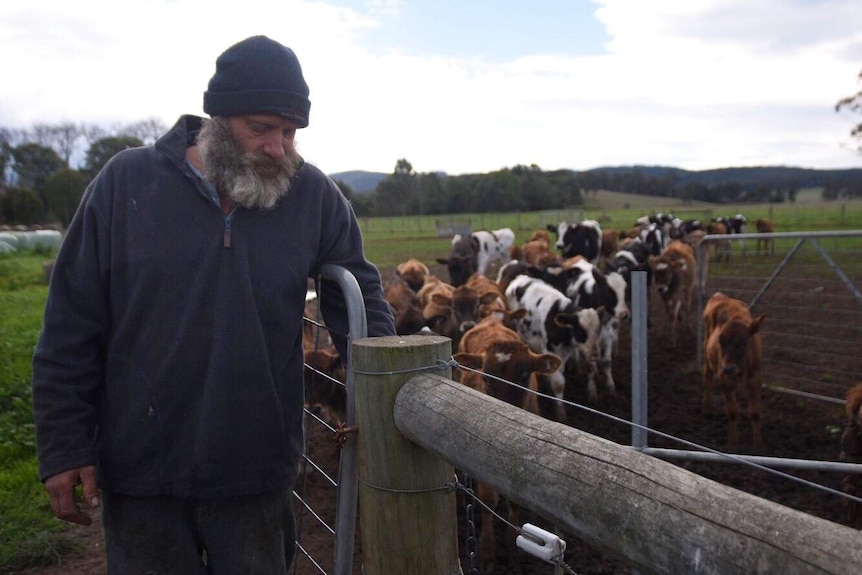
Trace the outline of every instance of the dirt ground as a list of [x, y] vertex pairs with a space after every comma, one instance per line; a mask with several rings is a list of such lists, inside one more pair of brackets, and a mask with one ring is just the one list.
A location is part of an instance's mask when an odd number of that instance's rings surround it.
[[[725, 450], [727, 428], [723, 413], [723, 399], [720, 393], [714, 395], [713, 414], [705, 418], [701, 412], [701, 375], [697, 364], [695, 323], [690, 314], [682, 321], [678, 347], [670, 350], [666, 336], [667, 319], [654, 293], [651, 300], [648, 351], [648, 422], [650, 428], [714, 449]], [[765, 456], [837, 461], [844, 422], [843, 406], [773, 392], [765, 391], [763, 403]], [[676, 464], [700, 475], [764, 498], [845, 525], [841, 498], [758, 469], [727, 464], [688, 463], [676, 459]], [[104, 575], [106, 571], [103, 555], [101, 527], [98, 521], [91, 528], [74, 528], [84, 546], [84, 554], [64, 559], [61, 565], [27, 571], [31, 575], [58, 575], [63, 574]], [[632, 566], [568, 535], [565, 562], [579, 575], [630, 575]], [[631, 346], [629, 326], [624, 325], [613, 368], [619, 395], [614, 399], [605, 398], [600, 391], [598, 408], [620, 418], [631, 419]], [[568, 413], [569, 425], [623, 444], [631, 444], [631, 434], [629, 427], [570, 406]], [[498, 573], [518, 575], [553, 573], [551, 566], [516, 549], [500, 545], [498, 553]], [[332, 535], [317, 526], [308, 512], [301, 516], [303, 531], [301, 544], [316, 557], [327, 572], [331, 572]], [[333, 517], [334, 492], [326, 481], [310, 476], [303, 489], [323, 517]], [[327, 436], [315, 431], [312, 457], [334, 473], [338, 453]], [[842, 476], [835, 473], [793, 470], [784, 472], [840, 491]], [[578, 404], [587, 404], [585, 385], [574, 374], [566, 389], [567, 399]], [[743, 415], [739, 423], [740, 453], [752, 453], [749, 421]], [[301, 556], [291, 573], [310, 574], [320, 572]], [[650, 447], [687, 448], [669, 440], [650, 436]], [[461, 533], [466, 533], [466, 521], [463, 516], [463, 502], [459, 498], [459, 521]], [[360, 574], [361, 557], [358, 538], [354, 573]], [[542, 519], [525, 514], [521, 521], [547, 525]], [[495, 526], [499, 541], [503, 540], [505, 525], [498, 521]], [[437, 275], [446, 278], [445, 268], [433, 268]], [[465, 542], [462, 536], [458, 546], [464, 554]], [[461, 563], [465, 573], [470, 571], [466, 559]], [[385, 270], [384, 279], [391, 274], [391, 270]]]

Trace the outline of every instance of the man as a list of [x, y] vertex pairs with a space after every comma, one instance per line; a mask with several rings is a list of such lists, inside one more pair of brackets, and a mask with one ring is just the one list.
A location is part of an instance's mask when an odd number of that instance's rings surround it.
[[[364, 258], [359, 226], [347, 201], [329, 178], [303, 161], [294, 148], [295, 130], [309, 125], [309, 90], [294, 52], [269, 38], [255, 35], [220, 54], [203, 100], [208, 120], [186, 115], [153, 146], [127, 150], [114, 157], [88, 187], [55, 263], [42, 332], [33, 357], [33, 391], [40, 471], [56, 517], [86, 526], [91, 520], [75, 503], [74, 490], [80, 484], [89, 506], [102, 506], [110, 573], [284, 573], [292, 560], [294, 545], [291, 487], [297, 475], [302, 441], [302, 320], [308, 277], [316, 277], [323, 263], [343, 266], [357, 278], [364, 295], [370, 337], [395, 334], [391, 311], [383, 299], [379, 271]], [[343, 354], [348, 327], [344, 299], [336, 285], [321, 280], [321, 312]]]

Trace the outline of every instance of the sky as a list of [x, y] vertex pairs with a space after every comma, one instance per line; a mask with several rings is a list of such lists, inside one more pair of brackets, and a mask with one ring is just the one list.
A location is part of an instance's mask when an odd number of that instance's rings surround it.
[[110, 127], [156, 117], [170, 127], [182, 113], [203, 115], [202, 96], [221, 51], [251, 35], [264, 34], [292, 48], [300, 59], [312, 103], [309, 127], [297, 132], [297, 147], [304, 158], [329, 173], [357, 170], [391, 173], [399, 159], [407, 159], [417, 172], [484, 173], [518, 165], [536, 164], [543, 170], [585, 170], [602, 166], [659, 165], [698, 170], [726, 167], [775, 165], [825, 169], [862, 167], [862, 157], [849, 134], [860, 116], [834, 110], [836, 102], [862, 89], [862, 0], [386, 0], [75, 0], [0, 2], [0, 127], [17, 128], [70, 121]]

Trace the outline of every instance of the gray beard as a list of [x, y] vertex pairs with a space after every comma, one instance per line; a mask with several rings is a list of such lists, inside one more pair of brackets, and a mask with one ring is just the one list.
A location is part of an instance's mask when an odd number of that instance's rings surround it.
[[302, 162], [301, 158], [294, 149], [289, 150], [282, 160], [275, 160], [261, 152], [244, 152], [231, 132], [227, 120], [221, 117], [214, 117], [204, 121], [196, 143], [199, 149], [203, 173], [208, 182], [213, 183], [220, 194], [225, 193], [238, 205], [248, 208], [270, 209], [289, 192], [291, 181]]

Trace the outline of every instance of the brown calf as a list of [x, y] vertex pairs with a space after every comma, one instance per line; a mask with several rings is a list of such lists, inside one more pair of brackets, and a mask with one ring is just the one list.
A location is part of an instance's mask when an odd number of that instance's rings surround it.
[[671, 336], [670, 341], [671, 347], [675, 347], [677, 339], [677, 327], [683, 307], [687, 311], [691, 311], [693, 286], [695, 277], [696, 265], [693, 248], [680, 240], [673, 240], [659, 257], [649, 256], [649, 262], [653, 272], [653, 282], [665, 305], [668, 316]]
[[425, 322], [416, 292], [405, 281], [397, 277], [384, 286], [383, 297], [389, 304], [393, 312], [396, 333], [400, 335], [416, 334], [425, 326]]
[[422, 262], [415, 258], [411, 258], [395, 266], [397, 276], [401, 278], [417, 293], [424, 285], [426, 277], [430, 275], [430, 269]]
[[[760, 254], [762, 245], [765, 254], [774, 255], [774, 240], [770, 238], [758, 238], [757, 243], [757, 253]], [[775, 230], [773, 222], [769, 219], [757, 219], [755, 223], [756, 227], [758, 233], [774, 233]]]
[[[454, 357], [457, 362], [468, 369], [461, 369], [460, 383], [535, 414], [539, 413], [536, 393], [538, 389], [537, 374], [549, 375], [560, 369], [561, 361], [558, 356], [547, 353], [533, 353], [516, 332], [506, 327], [496, 317], [488, 317], [465, 333], [459, 344], [459, 352]], [[494, 572], [496, 549], [491, 509], [497, 506], [500, 494], [485, 482], [478, 482], [477, 495], [484, 504], [481, 514], [481, 532], [479, 542], [479, 555], [483, 572]], [[509, 523], [520, 525], [519, 508], [511, 502], [507, 502]]]
[[761, 315], [754, 319], [745, 303], [717, 291], [708, 301], [703, 311], [704, 329], [704, 356], [703, 379], [704, 389], [702, 407], [705, 414], [711, 412], [711, 391], [716, 379], [720, 382], [725, 394], [725, 411], [729, 426], [729, 446], [734, 449], [738, 446], [737, 424], [739, 408], [736, 397], [737, 389], [742, 388], [747, 396], [749, 416], [751, 420], [753, 446], [758, 450], [762, 450], [761, 419], [762, 370], [762, 328], [766, 316]]

